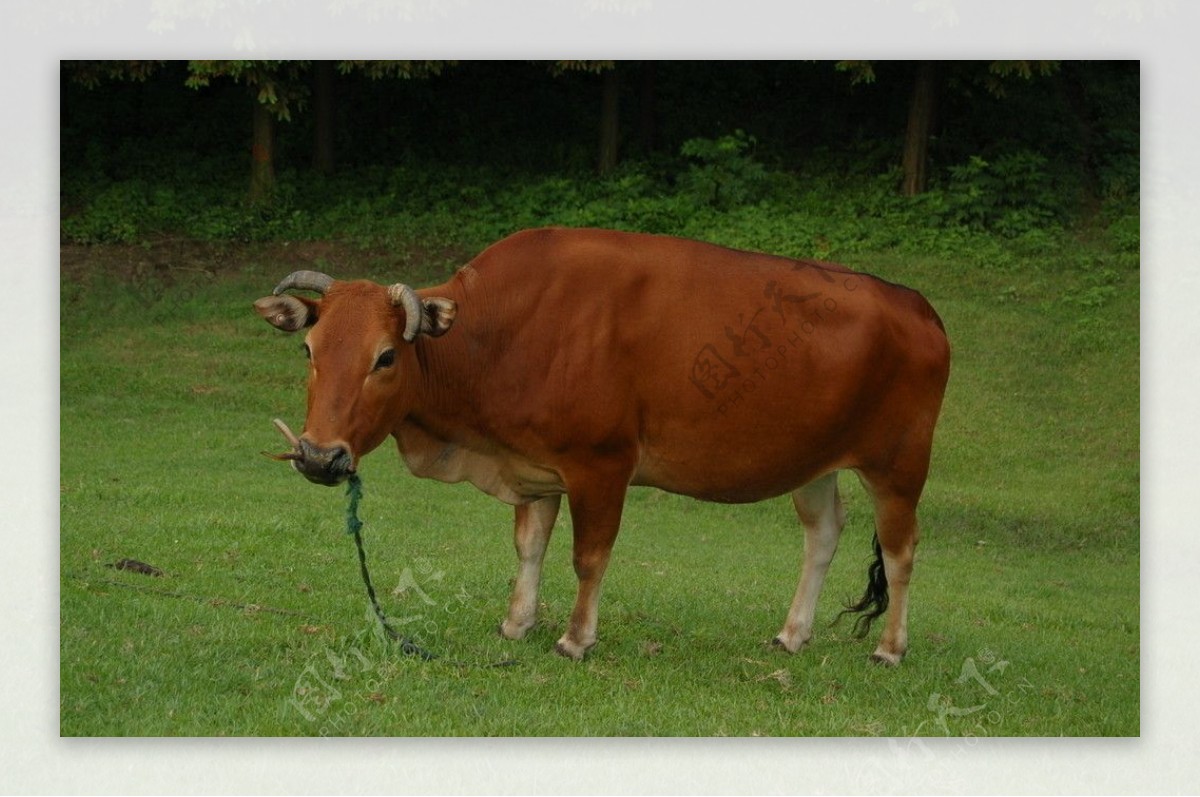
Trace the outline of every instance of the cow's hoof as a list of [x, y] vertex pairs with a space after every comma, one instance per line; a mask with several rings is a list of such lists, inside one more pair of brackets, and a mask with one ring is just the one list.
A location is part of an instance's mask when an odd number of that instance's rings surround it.
[[872, 663], [887, 667], [895, 667], [899, 665], [903, 658], [904, 654], [896, 654], [880, 650], [876, 650], [869, 658]]
[[780, 649], [790, 654], [794, 654], [800, 651], [804, 645], [803, 641], [790, 644], [784, 639], [782, 635], [777, 635], [772, 640], [770, 644], [774, 648]]
[[564, 638], [559, 640], [556, 644], [554, 650], [557, 654], [575, 661], [582, 661], [591, 646], [581, 646]]
[[531, 628], [533, 627], [534, 623], [522, 624], [514, 623], [506, 619], [498, 625], [498, 632], [503, 638], [515, 641], [523, 639]]

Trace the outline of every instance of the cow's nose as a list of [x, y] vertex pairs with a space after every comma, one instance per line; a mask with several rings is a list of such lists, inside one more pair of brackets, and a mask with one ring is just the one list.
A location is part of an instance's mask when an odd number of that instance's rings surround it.
[[328, 447], [319, 446], [301, 437], [299, 451], [302, 456], [292, 461], [294, 468], [312, 482], [328, 486], [337, 485], [354, 473], [353, 459], [347, 447], [341, 444]]

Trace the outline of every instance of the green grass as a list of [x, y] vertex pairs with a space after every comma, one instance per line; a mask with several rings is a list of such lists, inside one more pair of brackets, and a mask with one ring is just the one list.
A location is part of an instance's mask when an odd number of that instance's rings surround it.
[[[400, 627], [446, 659], [428, 663], [401, 655], [378, 638], [344, 527], [345, 493], [316, 487], [257, 453], [280, 445], [269, 418], [302, 419], [304, 366], [297, 339], [280, 335], [254, 316], [249, 305], [294, 266], [276, 248], [235, 248], [213, 272], [174, 270], [114, 279], [140, 250], [88, 250], [88, 262], [62, 272], [60, 729], [63, 735], [1138, 735], [1139, 727], [1138, 275], [1136, 257], [1112, 255], [1095, 242], [1055, 240], [1030, 255], [997, 245], [994, 268], [970, 258], [865, 252], [838, 259], [923, 290], [943, 314], [954, 348], [953, 371], [922, 513], [923, 533], [912, 590], [909, 657], [894, 671], [867, 664], [875, 639], [853, 639], [849, 623], [820, 627], [806, 652], [788, 657], [766, 644], [782, 623], [799, 571], [803, 539], [786, 498], [749, 506], [714, 506], [642, 488], [632, 491], [601, 604], [600, 642], [583, 664], [551, 654], [573, 602], [569, 517], [564, 511], [546, 560], [541, 624], [521, 643], [497, 636], [515, 570], [510, 509], [464, 485], [444, 485], [412, 478], [388, 444], [365, 460], [363, 514], [370, 566], [385, 609]], [[817, 615], [826, 622], [864, 586], [872, 524], [865, 496], [853, 477], [843, 476], [850, 518]], [[317, 263], [334, 273], [387, 279], [389, 256], [358, 252], [352, 264]], [[157, 579], [105, 566], [126, 557], [152, 563], [167, 574]], [[420, 285], [447, 273], [449, 256], [403, 276]]]

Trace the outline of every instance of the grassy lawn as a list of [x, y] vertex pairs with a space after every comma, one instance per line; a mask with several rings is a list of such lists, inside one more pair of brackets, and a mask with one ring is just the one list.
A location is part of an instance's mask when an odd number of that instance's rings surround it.
[[[909, 657], [894, 671], [867, 664], [878, 628], [864, 641], [850, 636], [851, 623], [820, 627], [809, 649], [794, 657], [769, 648], [797, 584], [803, 537], [786, 497], [746, 507], [705, 504], [647, 489], [632, 491], [601, 601], [600, 642], [582, 665], [551, 654], [575, 597], [566, 508], [546, 561], [541, 624], [521, 643], [497, 635], [515, 568], [509, 508], [469, 488], [422, 481], [408, 475], [390, 443], [365, 460], [363, 515], [370, 566], [385, 609], [403, 629], [445, 659], [428, 663], [402, 655], [377, 637], [344, 523], [345, 493], [316, 487], [257, 453], [280, 444], [269, 420], [278, 415], [299, 428], [304, 412], [304, 364], [298, 341], [269, 329], [249, 309], [288, 270], [314, 265], [338, 276], [432, 282], [470, 254], [452, 252], [396, 275], [393, 256], [310, 246], [306, 254], [275, 246], [199, 249], [156, 269], [154, 252], [137, 246], [64, 250], [61, 302], [61, 619], [60, 726], [62, 735], [734, 735], [1123, 736], [1139, 734], [1139, 283], [1136, 259], [1090, 268], [1077, 254], [1057, 270], [1054, 250], [992, 268], [935, 257], [866, 252], [839, 260], [924, 291], [943, 316], [954, 348], [954, 365], [922, 512], [923, 535], [913, 581]], [[865, 583], [872, 524], [865, 496], [852, 475], [842, 476], [850, 518], [817, 615], [828, 622]], [[150, 563], [165, 573], [156, 578], [107, 566], [126, 557]]]

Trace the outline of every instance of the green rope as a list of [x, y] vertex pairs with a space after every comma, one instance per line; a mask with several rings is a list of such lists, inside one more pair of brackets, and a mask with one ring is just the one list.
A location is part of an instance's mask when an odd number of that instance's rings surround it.
[[360, 535], [363, 524], [358, 515], [358, 506], [362, 497], [362, 485], [361, 478], [355, 473], [350, 476], [347, 488], [348, 501], [346, 522], [348, 535]]
[[[439, 657], [420, 646], [394, 629], [379, 604], [368, 570], [361, 532], [364, 523], [358, 518], [358, 506], [362, 496], [362, 485], [360, 477], [355, 473], [350, 476], [347, 488], [347, 533], [353, 536], [356, 544], [361, 574], [372, 606], [385, 634], [390, 638], [399, 642], [401, 649], [405, 654], [418, 656], [427, 661], [433, 660]], [[507, 660], [482, 666], [488, 668], [511, 666], [519, 663], [513, 660]], [[450, 663], [460, 666], [473, 666], [462, 662], [451, 661]]]
[[353, 536], [356, 544], [361, 573], [371, 604], [385, 634], [390, 638], [399, 642], [402, 652], [411, 655], [416, 655], [427, 661], [437, 657], [394, 629], [379, 604], [368, 570], [361, 532], [364, 523], [358, 518], [358, 506], [362, 496], [362, 485], [360, 477], [356, 474], [351, 474], [347, 489], [348, 504], [347, 511], [347, 533]]

